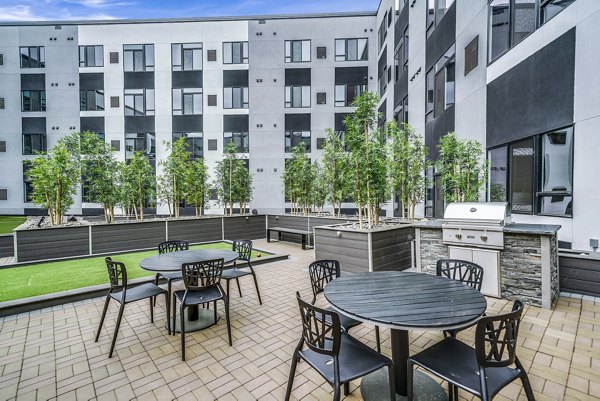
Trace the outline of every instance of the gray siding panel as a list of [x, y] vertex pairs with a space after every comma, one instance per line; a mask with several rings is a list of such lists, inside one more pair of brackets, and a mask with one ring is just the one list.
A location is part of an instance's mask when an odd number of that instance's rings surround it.
[[1, 235], [0, 238], [0, 258], [2, 258], [13, 257], [14, 251], [14, 238], [12, 234], [7, 234], [9, 235]]
[[165, 221], [157, 222], [132, 223], [92, 226], [92, 250], [94, 254], [121, 251], [151, 248], [156, 247], [160, 242], [165, 241], [166, 237]]
[[186, 240], [192, 243], [196, 243], [222, 240], [222, 218], [205, 218], [203, 219], [197, 219], [173, 221], [169, 221], [168, 226], [169, 233], [168, 231], [169, 240]]
[[266, 233], [265, 216], [261, 216], [233, 217], [224, 219], [224, 237], [226, 240], [245, 239], [253, 240], [266, 238]]
[[559, 255], [559, 259], [560, 291], [565, 292], [569, 292], [587, 295], [600, 296], [600, 260], [590, 258], [589, 259], [570, 257], [567, 255]]
[[407, 227], [402, 229], [382, 232], [374, 232], [372, 236], [373, 260], [373, 271], [379, 271], [388, 270], [401, 271], [410, 268], [412, 263], [411, 254], [411, 242], [415, 237], [414, 227]]
[[355, 232], [343, 232], [342, 237], [337, 237], [335, 230], [315, 228], [316, 237], [315, 259], [334, 259], [339, 261], [342, 272], [356, 273], [369, 271], [367, 234]]
[[17, 232], [17, 261], [22, 262], [87, 255], [89, 254], [89, 228], [87, 227], [76, 227], [49, 229], [27, 230]]

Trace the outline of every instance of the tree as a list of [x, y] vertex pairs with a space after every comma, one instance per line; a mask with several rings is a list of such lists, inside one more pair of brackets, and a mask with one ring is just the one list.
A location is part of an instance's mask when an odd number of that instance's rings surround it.
[[80, 137], [80, 142], [82, 158], [82, 175], [84, 178], [84, 188], [95, 202], [102, 204], [106, 223], [114, 221], [115, 207], [119, 200], [119, 166], [114, 156], [112, 145], [107, 144], [104, 139], [93, 133], [89, 132], [83, 132]]
[[375, 127], [379, 117], [377, 106], [379, 98], [375, 93], [367, 91], [356, 97], [352, 104], [355, 110], [346, 117], [345, 124], [347, 129], [346, 136], [346, 142], [350, 151], [351, 162], [354, 172], [354, 196], [359, 212], [359, 226], [363, 228], [363, 207], [367, 212], [367, 222], [369, 230], [378, 219], [379, 206], [385, 201], [381, 198], [381, 183], [387, 175], [385, 167], [381, 162], [380, 148], [383, 146], [381, 133]]
[[174, 216], [178, 218], [180, 214], [180, 205], [186, 195], [188, 188], [186, 188], [187, 180], [186, 181], [187, 167], [190, 160], [191, 154], [187, 149], [188, 145], [185, 137], [182, 137], [172, 143], [164, 142], [169, 152], [169, 156], [158, 164], [162, 167], [162, 173], [159, 179], [159, 193], [162, 201], [169, 205], [169, 214], [171, 214], [171, 203]]
[[153, 169], [146, 155], [142, 152], [135, 152], [128, 164], [121, 164], [122, 183], [120, 192], [121, 202], [125, 209], [133, 208], [136, 220], [144, 220], [144, 207], [150, 204], [156, 193], [156, 181]]
[[208, 174], [204, 159], [198, 158], [189, 162], [186, 169], [186, 186], [187, 190], [186, 201], [191, 205], [195, 206], [196, 217], [202, 216], [208, 197], [209, 190], [208, 181]]
[[306, 154], [306, 148], [304, 143], [301, 143], [297, 146], [293, 147], [291, 151], [293, 155], [291, 159], [286, 160], [284, 175], [285, 192], [287, 196], [292, 204], [292, 213], [302, 211], [303, 214], [307, 214], [312, 206], [311, 192], [314, 179], [314, 170], [311, 165], [311, 161]]
[[323, 212], [323, 209], [327, 200], [328, 192], [325, 170], [320, 166], [318, 162], [315, 162], [312, 166], [314, 180], [313, 181], [311, 191], [311, 202], [314, 207], [321, 212]]
[[322, 175], [323, 183], [327, 195], [327, 199], [333, 206], [335, 215], [337, 206], [337, 215], [341, 216], [341, 210], [342, 202], [350, 196], [352, 174], [349, 155], [345, 150], [343, 141], [340, 138], [333, 130], [328, 129], [325, 145], [323, 150], [322, 167]]
[[27, 172], [33, 188], [32, 202], [47, 209], [51, 225], [57, 225], [62, 223], [65, 214], [74, 202], [73, 198], [81, 177], [79, 150], [79, 134], [72, 134], [59, 140], [53, 148], [46, 154], [40, 154], [31, 161], [31, 166]]
[[243, 213], [246, 209], [247, 205], [250, 201], [252, 197], [252, 176], [247, 168], [246, 159], [237, 159], [237, 163], [235, 165], [233, 183], [234, 181], [234, 188], [235, 198], [238, 202], [240, 207], [240, 212]]
[[458, 138], [455, 132], [451, 132], [441, 138], [438, 146], [439, 152], [439, 156], [436, 169], [440, 176], [441, 185], [444, 196], [445, 202], [461, 202], [478, 201], [480, 196], [480, 191], [484, 188], [487, 181], [488, 165], [484, 158], [484, 154], [483, 149], [480, 143], [474, 140]]
[[245, 209], [247, 202], [251, 201], [252, 189], [252, 177], [247, 170], [245, 161], [237, 157], [237, 147], [232, 141], [226, 145], [224, 158], [217, 163], [216, 170], [215, 186], [221, 203], [224, 205], [226, 214], [233, 215], [233, 207], [236, 202], [240, 204], [240, 210]]

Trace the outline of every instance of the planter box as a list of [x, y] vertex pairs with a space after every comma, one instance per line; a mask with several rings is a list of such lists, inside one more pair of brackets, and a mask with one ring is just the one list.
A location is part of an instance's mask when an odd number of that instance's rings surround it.
[[[279, 227], [313, 232], [314, 227], [346, 223], [354, 219], [329, 217], [304, 216], [284, 215], [269, 215], [267, 219], [267, 227]], [[287, 235], [282, 232], [282, 240], [288, 242], [301, 243], [301, 239], [296, 235]], [[314, 243], [313, 234], [309, 234], [308, 245], [313, 245]]]
[[256, 216], [249, 216], [229, 217], [223, 219], [223, 239], [227, 240], [246, 239], [254, 240], [266, 238], [266, 217], [264, 216], [254, 215]]
[[4, 235], [0, 235], [0, 258], [6, 258], [13, 257], [14, 255], [14, 238], [13, 234], [8, 234]]
[[340, 261], [342, 271], [353, 273], [372, 271], [401, 271], [411, 268], [413, 264], [413, 242], [415, 238], [415, 231], [412, 225], [404, 225], [388, 228], [373, 230], [359, 230], [349, 229], [346, 224], [314, 227], [315, 243], [315, 259], [335, 259]]
[[56, 259], [77, 256], [81, 256], [88, 255], [90, 251], [89, 234], [89, 226], [79, 226], [75, 227], [68, 227], [41, 229], [23, 230], [15, 231], [14, 234], [16, 239], [15, 258], [15, 262], [25, 262], [46, 259]]
[[168, 240], [186, 240], [190, 242], [195, 243], [214, 241], [219, 241], [223, 239], [222, 226], [222, 222], [223, 218], [219, 217], [214, 218], [210, 217], [205, 218], [180, 220], [172, 220], [168, 221]]
[[559, 264], [560, 292], [568, 292], [599, 297], [600, 295], [600, 254], [596, 253], [578, 253], [560, 250], [559, 255]]
[[166, 225], [165, 221], [151, 221], [147, 222], [137, 222], [96, 225], [91, 226], [91, 244], [92, 254], [96, 254], [121, 251], [143, 249], [156, 247], [158, 243], [166, 240]]

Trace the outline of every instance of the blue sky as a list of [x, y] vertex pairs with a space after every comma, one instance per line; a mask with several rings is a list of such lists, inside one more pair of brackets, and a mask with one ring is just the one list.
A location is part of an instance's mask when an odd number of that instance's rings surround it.
[[64, 20], [71, 19], [110, 19], [133, 18], [168, 18], [198, 16], [223, 16], [298, 13], [308, 13], [376, 10], [379, 0], [190, 0], [170, 1], [148, 0], [0, 0], [0, 21]]

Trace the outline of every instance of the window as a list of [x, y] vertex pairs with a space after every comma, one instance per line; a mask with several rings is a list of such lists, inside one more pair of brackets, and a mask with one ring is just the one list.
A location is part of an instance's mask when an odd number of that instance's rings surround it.
[[22, 112], [35, 111], [46, 111], [46, 94], [44, 90], [22, 90]]
[[399, 104], [395, 112], [395, 119], [401, 126], [402, 124], [403, 123], [408, 123], [408, 96], [406, 96]]
[[317, 59], [326, 59], [327, 55], [327, 48], [325, 47], [317, 47]]
[[572, 216], [573, 186], [573, 127], [541, 135], [539, 139], [540, 145], [540, 173], [537, 196], [537, 213], [546, 215], [567, 216]]
[[202, 70], [203, 62], [202, 47], [202, 43], [187, 43], [183, 44], [171, 44], [172, 66], [172, 70], [175, 71]]
[[178, 139], [182, 137], [186, 138], [187, 147], [193, 158], [203, 158], [203, 133], [190, 133], [174, 132], [172, 136], [172, 141], [174, 142], [178, 140]]
[[34, 134], [22, 134], [22, 151], [23, 155], [32, 155], [37, 153], [35, 152], [42, 152], [46, 151], [46, 134], [40, 133]]
[[336, 39], [335, 44], [336, 53], [335, 58], [336, 61], [359, 61], [368, 60], [368, 39], [364, 38], [359, 39]]
[[388, 68], [389, 68], [387, 64], [385, 64], [379, 75], [378, 79], [379, 87], [379, 94], [382, 98], [387, 88], [388, 81], [387, 78], [388, 72]]
[[31, 180], [28, 175], [28, 171], [31, 167], [31, 160], [23, 160], [23, 186], [24, 202], [28, 203], [32, 202], [33, 186], [31, 183]]
[[310, 86], [285, 86], [285, 108], [296, 108], [311, 107], [311, 95]]
[[125, 133], [125, 156], [126, 160], [130, 160], [133, 156], [135, 152], [144, 152], [146, 156], [153, 158], [155, 155], [155, 133]]
[[533, 193], [534, 171], [534, 142], [532, 137], [512, 144], [509, 148], [510, 160], [510, 181], [511, 187], [510, 196], [510, 200], [513, 212], [531, 214], [533, 210]]
[[248, 132], [224, 132], [224, 151], [228, 143], [233, 142], [236, 146], [236, 151], [240, 153], [249, 153], [249, 136]]
[[379, 38], [378, 45], [378, 49], [381, 50], [384, 44], [387, 37], [388, 24], [387, 23], [387, 16], [388, 14], [387, 11], [380, 25], [380, 27], [378, 31], [378, 40]]
[[79, 67], [103, 67], [103, 45], [92, 45], [90, 46], [79, 46]]
[[488, 200], [492, 202], [504, 202], [507, 200], [508, 180], [508, 157], [507, 146], [493, 149], [488, 151], [489, 171], [489, 177]]
[[434, 97], [434, 88], [435, 84], [434, 79], [435, 79], [434, 72], [433, 68], [427, 72], [426, 77], [426, 122], [433, 119]]
[[408, 69], [408, 46], [409, 42], [408, 37], [408, 27], [404, 30], [404, 34], [400, 37], [399, 42], [396, 48], [394, 58], [394, 63], [395, 81], [398, 81], [400, 77], [407, 73]]
[[80, 90], [80, 111], [99, 111], [104, 110], [104, 90]]
[[187, 88], [183, 89], [172, 89], [172, 107], [173, 115], [198, 115], [203, 113], [203, 101], [202, 88]]
[[426, 36], [429, 37], [435, 29], [436, 26], [439, 25], [442, 19], [455, 0], [427, 0], [427, 7], [426, 28], [427, 26]]
[[248, 64], [248, 42], [223, 42], [223, 64]]
[[6, 141], [0, 141], [0, 153], [5, 153], [6, 151]]
[[335, 85], [335, 106], [341, 107], [344, 106], [351, 106], [355, 98], [361, 94], [362, 92], [366, 91], [366, 85], [362, 84], [357, 84], [353, 85], [349, 84], [350, 85]]
[[45, 68], [45, 48], [42, 46], [32, 46], [30, 47], [20, 47], [21, 68]]
[[426, 122], [431, 121], [432, 119], [442, 115], [445, 110], [454, 105], [455, 97], [455, 46], [453, 46], [442, 56], [431, 70], [426, 74]]
[[124, 96], [125, 116], [135, 116], [154, 115], [155, 111], [154, 98], [154, 89], [125, 89]]
[[285, 63], [298, 62], [311, 62], [311, 40], [293, 40], [291, 41], [285, 41]]
[[318, 93], [317, 94], [317, 104], [320, 105], [326, 104], [326, 93], [324, 92], [320, 92]]
[[0, 98], [0, 109], [5, 109], [5, 100], [4, 98]]
[[154, 71], [154, 45], [150, 44], [144, 45], [124, 45], [124, 71], [129, 72], [133, 72]]
[[536, 0], [494, 0], [490, 3], [489, 10], [489, 61], [493, 61], [526, 37], [536, 29]]
[[294, 147], [298, 146], [304, 142], [306, 151], [309, 152], [311, 151], [311, 131], [286, 131], [285, 134], [285, 152], [287, 153], [291, 152]]
[[567, 7], [572, 4], [576, 0], [541, 0], [541, 17], [540, 21], [542, 25], [561, 12]]
[[229, 88], [224, 88], [224, 97], [223, 99], [224, 103], [223, 108], [228, 109], [247, 109], [249, 106], [249, 100], [248, 87], [231, 87]]

